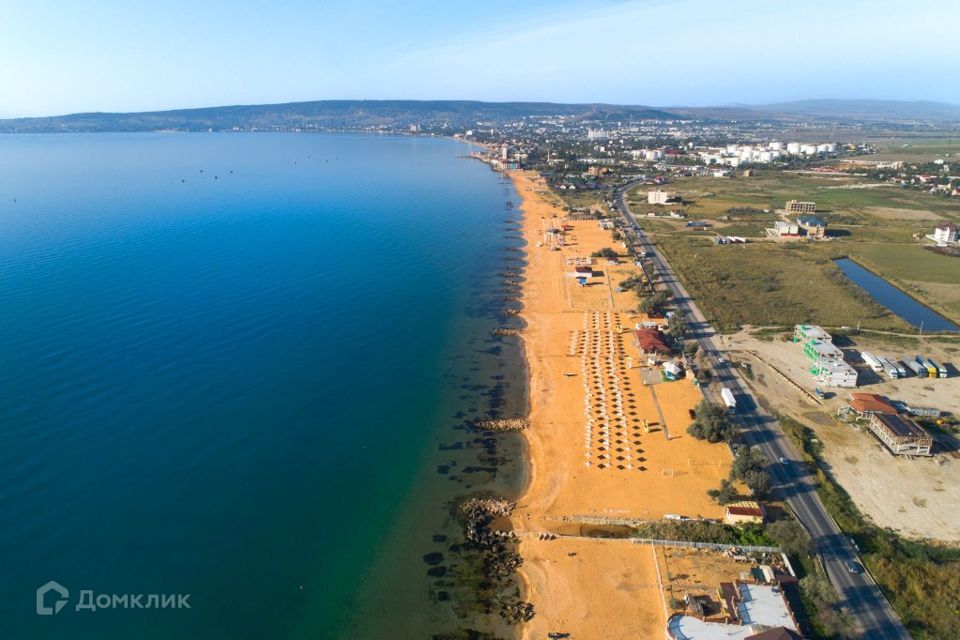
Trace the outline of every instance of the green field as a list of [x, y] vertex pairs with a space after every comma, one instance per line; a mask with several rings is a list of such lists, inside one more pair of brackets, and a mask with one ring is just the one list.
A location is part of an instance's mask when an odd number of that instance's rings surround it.
[[[840, 275], [830, 258], [851, 257], [948, 317], [960, 319], [960, 259], [937, 254], [924, 249], [914, 235], [930, 233], [939, 220], [960, 220], [960, 202], [897, 187], [850, 188], [861, 183], [859, 178], [813, 175], [762, 170], [750, 178], [683, 178], [667, 187], [683, 196], [688, 219], [704, 219], [713, 225], [707, 232], [693, 232], [680, 220], [643, 217], [650, 208], [645, 201], [646, 187], [640, 187], [631, 196], [631, 204], [643, 227], [655, 235], [680, 277], [718, 325], [728, 330], [743, 324], [790, 324], [806, 321], [832, 326], [862, 322], [864, 327], [908, 330], [907, 324], [885, 312]], [[819, 216], [829, 224], [829, 242], [771, 243], [764, 232], [780, 217], [774, 212], [790, 199], [816, 201]], [[750, 237], [758, 241], [745, 246], [713, 245], [708, 238], [717, 234]]]
[[884, 161], [924, 162], [931, 161], [939, 157], [947, 159], [957, 155], [960, 161], [960, 139], [904, 137], [893, 137], [880, 140], [871, 140], [879, 149], [879, 153], [867, 157]]
[[558, 190], [554, 191], [565, 206], [572, 208], [577, 208], [594, 206], [598, 206], [605, 197], [609, 197], [609, 191], [605, 190]]
[[[668, 189], [679, 193], [690, 205], [686, 207], [690, 216], [712, 218], [725, 214], [728, 208], [745, 206], [772, 210], [782, 208], [788, 199], [811, 200], [817, 203], [818, 210], [829, 224], [831, 214], [844, 215], [844, 220], [870, 222], [870, 208], [883, 208], [922, 211], [952, 219], [960, 219], [960, 205], [955, 201], [923, 192], [886, 185], [864, 189], [862, 185], [875, 183], [857, 177], [823, 176], [760, 169], [754, 176], [728, 178], [698, 177], [681, 179], [669, 185]], [[933, 217], [918, 226], [930, 230], [935, 222]], [[646, 187], [639, 190], [645, 194]]]
[[855, 325], [859, 322], [865, 328], [901, 331], [908, 331], [910, 326], [884, 309], [846, 279], [835, 265], [825, 244], [799, 243], [786, 244], [754, 243], [742, 245], [717, 245], [708, 239], [676, 234], [657, 234], [656, 241], [689, 292], [698, 302], [712, 324], [722, 331], [736, 330], [742, 325], [790, 325], [809, 322], [828, 326]]

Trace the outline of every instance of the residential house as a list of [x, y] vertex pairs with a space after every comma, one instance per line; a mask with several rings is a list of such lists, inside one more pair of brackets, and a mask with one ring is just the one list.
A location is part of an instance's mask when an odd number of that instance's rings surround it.
[[812, 216], [801, 216], [797, 218], [797, 223], [800, 228], [803, 229], [807, 236], [808, 237], [816, 239], [822, 239], [825, 237], [826, 233], [827, 224], [819, 218]]
[[939, 245], [954, 244], [958, 242], [958, 236], [960, 236], [960, 226], [952, 222], [944, 222], [939, 224], [934, 231], [933, 240]]

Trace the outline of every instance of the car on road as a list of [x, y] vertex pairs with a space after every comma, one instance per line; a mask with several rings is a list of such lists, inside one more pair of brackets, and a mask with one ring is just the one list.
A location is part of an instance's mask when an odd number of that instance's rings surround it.
[[789, 465], [789, 461], [790, 462], [787, 458], [783, 457], [780, 457], [779, 460], [780, 464], [785, 465]]
[[853, 560], [846, 560], [844, 563], [848, 571], [853, 574], [857, 574], [861, 573], [862, 569], [861, 565], [857, 562]]

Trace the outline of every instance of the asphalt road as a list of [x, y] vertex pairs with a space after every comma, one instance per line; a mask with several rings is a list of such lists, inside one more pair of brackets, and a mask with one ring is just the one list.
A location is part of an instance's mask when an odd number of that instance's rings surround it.
[[860, 627], [864, 639], [906, 639], [910, 635], [869, 574], [861, 569], [859, 573], [851, 573], [846, 566], [851, 561], [862, 567], [851, 541], [843, 535], [821, 501], [816, 491], [812, 475], [793, 445], [782, 432], [778, 422], [757, 403], [736, 368], [726, 363], [715, 343], [716, 334], [660, 252], [638, 226], [623, 195], [633, 184], [621, 189], [615, 201], [629, 228], [638, 230], [627, 236], [639, 252], [644, 252], [653, 262], [660, 276], [660, 282], [668, 288], [678, 309], [686, 314], [689, 329], [687, 334], [698, 342], [700, 351], [714, 363], [715, 396], [719, 396], [719, 387], [726, 386], [733, 392], [737, 402], [736, 420], [743, 428], [743, 439], [747, 445], [758, 447], [770, 461], [768, 467], [774, 491], [782, 497], [811, 536], [818, 554], [829, 578], [841, 596], [842, 604]]

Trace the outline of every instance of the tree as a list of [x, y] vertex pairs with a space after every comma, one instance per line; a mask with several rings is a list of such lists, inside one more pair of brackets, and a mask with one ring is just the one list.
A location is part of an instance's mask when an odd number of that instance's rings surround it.
[[657, 316], [662, 315], [663, 308], [670, 298], [670, 294], [665, 291], [658, 291], [643, 300], [637, 309], [642, 313], [653, 316]]
[[615, 259], [619, 257], [617, 251], [609, 247], [604, 247], [592, 253], [592, 257], [599, 258], [604, 258]]
[[783, 519], [771, 523], [767, 528], [768, 535], [789, 555], [807, 557], [812, 554], [812, 541], [806, 532], [795, 519]]
[[689, 342], [684, 345], [683, 351], [686, 356], [691, 357], [695, 356], [699, 349], [699, 344], [696, 342]]
[[765, 497], [769, 492], [769, 476], [767, 472], [762, 470], [751, 470], [744, 475], [743, 481], [751, 491], [754, 497], [761, 498]]
[[769, 476], [765, 469], [767, 462], [765, 457], [758, 449], [750, 448], [744, 450], [734, 459], [730, 474], [732, 478], [744, 482], [755, 497], [765, 497], [769, 491]]
[[675, 312], [668, 320], [666, 333], [674, 338], [682, 338], [685, 334], [687, 330], [687, 323], [685, 317], [680, 312]]
[[751, 471], [760, 471], [765, 468], [767, 461], [765, 457], [759, 449], [751, 448], [746, 448], [741, 450], [734, 460], [731, 469], [731, 475], [736, 479], [742, 480], [747, 473]]
[[638, 276], [631, 276], [621, 282], [619, 286], [622, 290], [635, 290], [640, 295], [643, 283], [642, 277]]
[[706, 440], [712, 443], [732, 441], [736, 434], [737, 428], [729, 419], [725, 407], [702, 399], [695, 410], [695, 420], [688, 428], [688, 433], [696, 438]]
[[842, 613], [838, 606], [839, 598], [831, 583], [824, 576], [817, 574], [810, 574], [801, 579], [799, 583], [800, 590], [804, 600], [815, 612], [815, 619], [823, 635], [830, 637], [849, 637], [852, 628], [850, 619]]
[[709, 496], [715, 500], [721, 505], [729, 504], [738, 500], [740, 496], [736, 489], [731, 481], [727, 479], [722, 479], [719, 489], [712, 489], [707, 492]]

